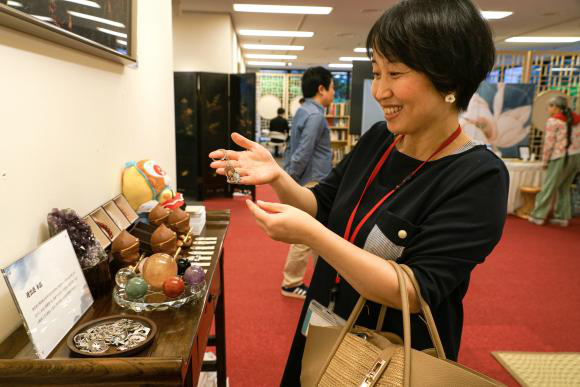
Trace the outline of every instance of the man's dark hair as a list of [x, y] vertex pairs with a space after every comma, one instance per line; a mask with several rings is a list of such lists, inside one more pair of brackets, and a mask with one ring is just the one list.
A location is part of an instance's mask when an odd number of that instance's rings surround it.
[[479, 85], [493, 68], [495, 60], [495, 49], [490, 28], [479, 11], [470, 0], [403, 0], [389, 9], [375, 22], [368, 35], [366, 45], [370, 57], [374, 52], [393, 62], [403, 63], [414, 70], [425, 74], [431, 81], [437, 90], [445, 94], [454, 91], [458, 110], [466, 110], [469, 101]]
[[283, 115], [285, 113], [285, 109], [280, 107], [280, 108], [277, 109], [277, 114], [279, 115]]
[[322, 85], [325, 89], [329, 90], [332, 79], [332, 75], [330, 71], [324, 68], [319, 66], [320, 67], [312, 67], [307, 69], [304, 73], [302, 79], [302, 86], [303, 96], [306, 98], [310, 98], [314, 97], [317, 93], [320, 85]]

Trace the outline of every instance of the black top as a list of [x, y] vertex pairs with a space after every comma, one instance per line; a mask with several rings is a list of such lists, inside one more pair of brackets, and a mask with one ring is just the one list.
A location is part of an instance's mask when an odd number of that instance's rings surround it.
[[[489, 254], [500, 239], [505, 221], [509, 178], [504, 163], [481, 144], [468, 150], [427, 163], [416, 176], [382, 204], [361, 229], [354, 243], [376, 255], [408, 265], [414, 272], [424, 298], [431, 308], [447, 357], [456, 361], [460, 343], [463, 319], [462, 300], [468, 288], [471, 270]], [[375, 165], [395, 137], [387, 130], [385, 122], [379, 122], [363, 135], [355, 147], [330, 174], [326, 179], [313, 189], [318, 205], [317, 219], [338, 235], [343, 236], [349, 216], [354, 208]], [[305, 340], [300, 330], [308, 305], [313, 298], [328, 307], [330, 290], [335, 280], [336, 271], [321, 256], [316, 265], [308, 294], [304, 304], [282, 382], [283, 386], [298, 386]], [[365, 194], [353, 223], [353, 229], [373, 205], [422, 162], [394, 149]], [[340, 284], [334, 312], [346, 319], [360, 296], [344, 279]], [[418, 349], [433, 347], [425, 324], [418, 315], [411, 315], [412, 347]], [[395, 332], [402, 337], [402, 319], [400, 310], [388, 309], [383, 331]], [[358, 325], [375, 328], [379, 310], [379, 304], [369, 302], [358, 321]], [[403, 239], [399, 238], [401, 229], [408, 235]]]
[[284, 118], [280, 116], [277, 116], [270, 121], [270, 131], [274, 131], [283, 133], [287, 134], [289, 131], [289, 126], [288, 121]]

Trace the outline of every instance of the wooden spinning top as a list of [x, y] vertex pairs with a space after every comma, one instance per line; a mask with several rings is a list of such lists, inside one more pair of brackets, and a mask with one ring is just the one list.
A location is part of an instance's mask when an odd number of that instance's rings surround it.
[[125, 230], [123, 230], [115, 239], [112, 244], [112, 253], [114, 258], [118, 260], [124, 264], [129, 265], [135, 263], [139, 258], [139, 251], [140, 243], [138, 239]]
[[168, 223], [169, 227], [180, 235], [185, 234], [189, 231], [189, 223], [190, 217], [188, 213], [184, 211], [179, 208], [177, 208], [169, 214]]
[[153, 252], [158, 253], [164, 253], [173, 256], [177, 249], [177, 234], [162, 223], [154, 232], [151, 237], [151, 245]]
[[169, 217], [170, 213], [170, 211], [162, 206], [163, 205], [159, 204], [149, 213], [149, 221], [153, 224], [158, 226], [164, 223], [166, 223]]

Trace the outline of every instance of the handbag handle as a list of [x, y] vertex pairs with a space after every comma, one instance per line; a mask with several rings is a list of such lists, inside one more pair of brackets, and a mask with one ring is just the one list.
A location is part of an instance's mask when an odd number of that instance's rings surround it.
[[[405, 277], [400, 267], [394, 261], [386, 261], [393, 265], [399, 282], [399, 291], [401, 299], [403, 323], [404, 359], [404, 387], [408, 387], [410, 379], [410, 348], [411, 339], [410, 316], [407, 287]], [[351, 313], [345, 325], [342, 329], [331, 350], [328, 357], [323, 366], [317, 380], [316, 385], [319, 384], [331, 361], [347, 333], [351, 330], [354, 324], [358, 318], [367, 300], [362, 296], [360, 296]]]
[[415, 290], [416, 297], [419, 301], [421, 310], [425, 318], [427, 327], [433, 344], [439, 359], [445, 360], [446, 358], [445, 352], [429, 306], [422, 296], [419, 285], [417, 281], [411, 268], [404, 264], [400, 264], [399, 267], [406, 273], [412, 284]]

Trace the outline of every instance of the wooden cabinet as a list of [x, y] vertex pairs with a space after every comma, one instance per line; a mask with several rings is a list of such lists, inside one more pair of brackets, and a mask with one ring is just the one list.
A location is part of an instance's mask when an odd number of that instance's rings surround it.
[[[30, 341], [22, 326], [0, 344], [0, 386], [133, 386], [138, 385], [195, 386], [199, 378], [199, 372], [207, 367], [201, 362], [207, 345], [216, 346], [217, 360], [206, 366], [218, 371], [218, 386], [226, 387], [225, 317], [223, 280], [224, 240], [229, 222], [229, 211], [208, 211], [206, 225], [202, 236], [215, 236], [219, 239], [206, 276], [207, 286], [203, 297], [195, 303], [183, 306], [176, 310], [145, 312], [140, 314], [151, 319], [157, 324], [158, 332], [152, 345], [134, 356], [119, 358], [75, 358], [66, 345], [66, 336], [45, 361], [37, 359]], [[130, 315], [136, 312], [120, 309], [109, 294], [97, 299], [75, 326], [79, 326], [93, 319], [121, 313]], [[216, 337], [210, 337], [209, 332], [215, 317]]]

